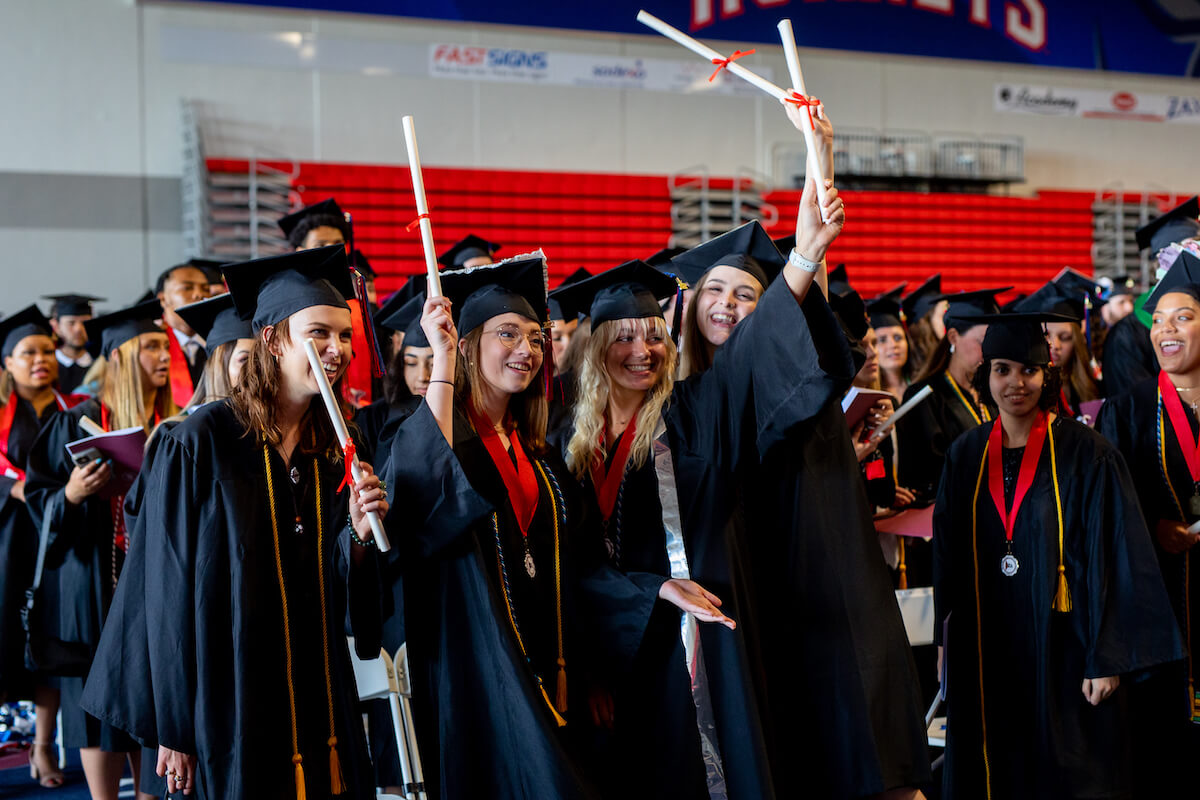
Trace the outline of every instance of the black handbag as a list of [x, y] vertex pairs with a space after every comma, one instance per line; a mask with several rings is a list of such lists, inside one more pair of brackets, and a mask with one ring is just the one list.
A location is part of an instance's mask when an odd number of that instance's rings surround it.
[[21, 622], [26, 635], [25, 664], [28, 670], [42, 674], [66, 677], [86, 677], [92, 659], [91, 649], [86, 643], [66, 642], [46, 634], [38, 623], [37, 609], [41, 598], [41, 585], [51, 521], [54, 515], [56, 497], [51, 499], [43, 516], [33, 585], [25, 593], [25, 602], [20, 611]]

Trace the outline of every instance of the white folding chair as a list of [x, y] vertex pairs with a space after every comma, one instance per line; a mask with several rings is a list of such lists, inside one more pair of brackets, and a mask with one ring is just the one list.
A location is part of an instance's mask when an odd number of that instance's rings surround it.
[[[907, 635], [912, 646], [931, 645], [934, 641], [934, 607], [932, 586], [903, 590], [896, 590], [895, 594], [904, 622]], [[940, 690], [924, 718], [927, 728], [927, 741], [930, 746], [944, 748], [946, 740], [946, 716], [936, 716], [944, 702]]]
[[406, 724], [400, 705], [400, 685], [397, 681], [395, 666], [387, 652], [381, 649], [379, 657], [369, 660], [361, 660], [355, 652], [353, 637], [348, 637], [355, 679], [360, 701], [387, 699], [390, 708], [394, 733], [399, 754], [405, 794], [401, 797], [376, 791], [379, 800], [425, 800], [426, 796], [418, 765], [415, 778], [410, 760], [410, 740], [415, 751], [415, 736], [409, 732], [411, 721]]
[[424, 786], [422, 764], [413, 719], [411, 700], [412, 694], [406, 644], [398, 649], [393, 663], [398, 695], [391, 698], [394, 719], [398, 716], [403, 727], [407, 748], [399, 741], [402, 775], [405, 781], [405, 789], [410, 799], [425, 800], [426, 796]]

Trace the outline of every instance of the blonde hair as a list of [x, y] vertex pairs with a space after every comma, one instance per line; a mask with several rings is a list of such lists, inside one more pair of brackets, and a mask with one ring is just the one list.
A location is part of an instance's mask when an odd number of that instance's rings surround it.
[[[107, 357], [103, 383], [98, 396], [101, 403], [111, 413], [111, 428], [115, 430], [132, 427], [141, 427], [150, 431], [143, 395], [144, 374], [140, 362], [140, 336], [135, 336], [114, 349]], [[156, 388], [154, 393], [152, 423], [154, 415], [162, 420], [179, 412], [172, 398], [169, 382]]]
[[[546, 449], [546, 433], [548, 418], [548, 405], [539, 370], [524, 391], [509, 397], [508, 412], [512, 418], [525, 448], [529, 450], [531, 455], [542, 456]], [[471, 391], [471, 387], [482, 385], [485, 380], [480, 363], [480, 347], [484, 326], [480, 325], [461, 339], [466, 345], [466, 358], [457, 358], [455, 391], [456, 399], [465, 398], [477, 414], [484, 415], [484, 410]], [[550, 348], [548, 342], [544, 351]]]
[[[233, 387], [228, 378], [228, 366], [237, 344], [235, 340], [218, 346], [206, 362], [200, 377], [197, 381], [195, 391], [188, 403], [188, 408], [226, 398], [232, 393]], [[186, 419], [186, 409], [161, 421], [154, 429], [146, 444], [147, 451], [154, 437], [164, 425], [172, 426]]]
[[1080, 324], [1072, 324], [1072, 348], [1073, 354], [1072, 363], [1069, 373], [1064, 372], [1063, 377], [1064, 383], [1069, 383], [1079, 402], [1086, 402], [1095, 400], [1098, 396], [1097, 388], [1090, 369], [1091, 354], [1088, 350], [1086, 340]]
[[577, 479], [582, 479], [596, 460], [604, 461], [607, 457], [607, 443], [603, 437], [612, 382], [605, 365], [607, 351], [620, 335], [632, 332], [648, 336], [653, 333], [662, 337], [666, 345], [667, 355], [655, 385], [647, 390], [645, 398], [636, 416], [636, 433], [630, 449], [630, 464], [635, 468], [641, 467], [649, 456], [658, 419], [671, 394], [677, 359], [677, 351], [667, 332], [666, 322], [660, 317], [605, 321], [592, 331], [584, 351], [577, 380], [578, 389], [574, 412], [574, 432], [567, 446], [567, 466]]

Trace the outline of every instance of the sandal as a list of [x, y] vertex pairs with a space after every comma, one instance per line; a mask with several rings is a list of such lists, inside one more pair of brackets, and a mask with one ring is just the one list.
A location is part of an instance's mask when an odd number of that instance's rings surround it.
[[64, 783], [64, 773], [58, 768], [57, 760], [51, 757], [52, 743], [42, 743], [34, 742], [29, 753], [31, 778], [37, 780], [42, 788], [52, 789], [61, 788]]

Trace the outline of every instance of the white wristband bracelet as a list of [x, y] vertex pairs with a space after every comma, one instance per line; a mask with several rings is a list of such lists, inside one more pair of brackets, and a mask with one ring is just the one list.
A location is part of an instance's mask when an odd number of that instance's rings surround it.
[[794, 248], [790, 251], [789, 260], [790, 264], [810, 273], [815, 273], [821, 266], [820, 262], [814, 262], [809, 260], [804, 257]]

